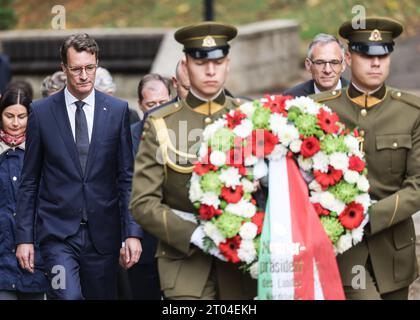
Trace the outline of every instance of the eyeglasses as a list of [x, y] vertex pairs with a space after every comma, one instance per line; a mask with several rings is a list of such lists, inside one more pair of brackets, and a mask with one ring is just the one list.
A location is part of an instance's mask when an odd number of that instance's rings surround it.
[[309, 58], [308, 58], [315, 67], [316, 68], [319, 70], [324, 70], [324, 67], [325, 69], [328, 63], [329, 65], [333, 71], [337, 73], [337, 72], [341, 71], [342, 65], [343, 60], [339, 60], [335, 59], [328, 61], [319, 59], [317, 60], [313, 60]]
[[82, 74], [83, 70], [85, 70], [86, 74], [91, 75], [92, 75], [95, 73], [97, 66], [98, 65], [92, 64], [81, 67], [74, 67], [66, 66], [72, 75], [73, 75], [77, 76]]

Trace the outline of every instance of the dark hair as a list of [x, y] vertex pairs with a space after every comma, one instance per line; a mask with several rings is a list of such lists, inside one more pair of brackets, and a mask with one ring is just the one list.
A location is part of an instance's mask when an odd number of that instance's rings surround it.
[[76, 34], [72, 35], [65, 40], [62, 45], [60, 49], [60, 53], [61, 59], [64, 65], [67, 65], [67, 53], [68, 49], [72, 47], [78, 52], [86, 51], [96, 56], [96, 61], [98, 61], [99, 47], [96, 41], [92, 38], [86, 33]]
[[27, 81], [25, 80], [16, 80], [9, 83], [6, 88], [5, 91], [7, 91], [7, 90], [15, 87], [21, 89], [26, 92], [26, 94], [30, 100], [33, 100], [33, 93], [34, 93], [32, 85]]
[[138, 98], [141, 103], [143, 99], [142, 92], [142, 91], [147, 83], [151, 81], [160, 81], [164, 84], [168, 91], [168, 94], [171, 95], [171, 82], [166, 78], [158, 74], [152, 73], [150, 74], [146, 74], [140, 81], [138, 85], [138, 91], [137, 89], [138, 97]]
[[[2, 115], [4, 110], [8, 107], [17, 104], [24, 106], [27, 110], [28, 115], [29, 115], [30, 109], [30, 105], [32, 101], [29, 97], [27, 92], [21, 88], [13, 86], [8, 89], [7, 89], [1, 97], [0, 102], [0, 116]], [[0, 120], [0, 125], [2, 128], [1, 122]]]

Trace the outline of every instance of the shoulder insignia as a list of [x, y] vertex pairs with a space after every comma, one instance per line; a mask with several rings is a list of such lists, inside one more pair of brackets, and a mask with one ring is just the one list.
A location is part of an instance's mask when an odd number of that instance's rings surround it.
[[310, 95], [309, 98], [310, 98], [317, 102], [321, 103], [325, 101], [333, 100], [341, 96], [342, 94], [342, 90], [331, 90], [329, 91], [323, 92], [316, 94]]
[[394, 89], [392, 89], [391, 92], [391, 97], [396, 100], [401, 101], [414, 107], [420, 109], [420, 97], [413, 94]]
[[179, 111], [183, 108], [183, 104], [178, 101], [175, 102], [164, 106], [163, 107], [151, 112], [149, 115], [150, 117], [157, 118], [164, 118], [170, 115]]

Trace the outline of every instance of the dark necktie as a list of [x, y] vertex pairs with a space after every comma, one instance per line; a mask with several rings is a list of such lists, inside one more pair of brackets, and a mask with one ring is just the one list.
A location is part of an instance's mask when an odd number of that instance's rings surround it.
[[79, 160], [84, 174], [88, 155], [89, 147], [89, 138], [87, 122], [84, 110], [82, 109], [86, 102], [80, 101], [76, 101], [75, 104], [77, 108], [75, 116], [75, 136], [76, 144], [79, 156]]

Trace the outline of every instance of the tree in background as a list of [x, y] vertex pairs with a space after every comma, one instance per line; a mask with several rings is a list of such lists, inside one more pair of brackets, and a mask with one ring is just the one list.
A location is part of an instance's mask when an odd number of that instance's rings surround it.
[[14, 28], [17, 22], [16, 14], [12, 5], [14, 1], [15, 0], [0, 0], [0, 30], [8, 30]]

